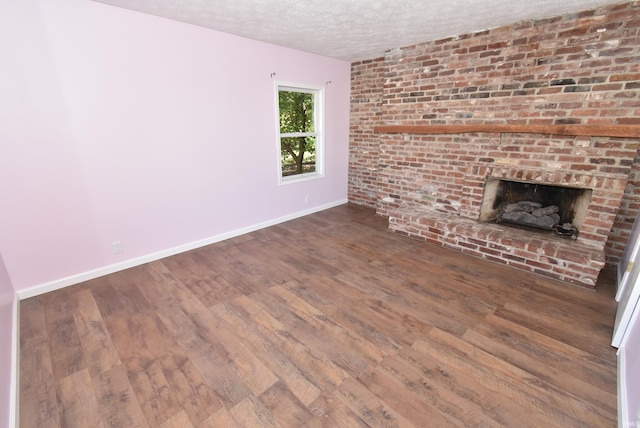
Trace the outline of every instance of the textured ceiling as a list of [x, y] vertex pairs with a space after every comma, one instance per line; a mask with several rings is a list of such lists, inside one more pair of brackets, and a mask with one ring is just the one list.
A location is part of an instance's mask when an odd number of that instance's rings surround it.
[[550, 17], [585, 10], [606, 4], [619, 3], [621, 0], [95, 0], [108, 4], [197, 25], [262, 41], [349, 61], [381, 57], [389, 49], [487, 29], [524, 20]]

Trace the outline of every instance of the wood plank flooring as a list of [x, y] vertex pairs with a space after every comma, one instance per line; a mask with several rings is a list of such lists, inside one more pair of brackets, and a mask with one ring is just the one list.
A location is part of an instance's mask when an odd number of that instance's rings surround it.
[[610, 343], [615, 310], [613, 275], [605, 276], [595, 292], [554, 281], [420, 242], [386, 231], [386, 220], [365, 207], [344, 205], [233, 239], [20, 302], [20, 427], [473, 427], [616, 427], [616, 354]]

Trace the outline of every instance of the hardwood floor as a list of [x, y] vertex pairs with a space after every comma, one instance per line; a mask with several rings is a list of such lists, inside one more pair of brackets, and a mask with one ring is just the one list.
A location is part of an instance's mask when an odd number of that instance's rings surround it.
[[230, 240], [26, 300], [20, 303], [20, 427], [356, 427], [414, 426], [419, 427], [616, 427], [616, 354], [610, 343], [615, 310], [613, 276], [604, 279], [595, 292], [553, 281], [419, 242], [386, 231], [386, 220], [364, 207], [345, 205]]

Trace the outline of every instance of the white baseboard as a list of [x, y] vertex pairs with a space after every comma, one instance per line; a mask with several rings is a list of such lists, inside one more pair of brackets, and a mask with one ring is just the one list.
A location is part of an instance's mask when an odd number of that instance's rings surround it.
[[167, 257], [215, 243], [268, 227], [341, 205], [346, 204], [349, 200], [345, 199], [334, 202], [284, 216], [232, 231], [146, 255], [81, 273], [42, 284], [18, 291], [17, 295], [19, 300], [25, 299], [60, 289], [96, 278]]
[[19, 317], [19, 300], [17, 295], [15, 295], [13, 301], [13, 318], [12, 341], [12, 353], [11, 376], [9, 414], [9, 427], [18, 428], [19, 424], [19, 389], [18, 376], [20, 356], [19, 335], [20, 330]]

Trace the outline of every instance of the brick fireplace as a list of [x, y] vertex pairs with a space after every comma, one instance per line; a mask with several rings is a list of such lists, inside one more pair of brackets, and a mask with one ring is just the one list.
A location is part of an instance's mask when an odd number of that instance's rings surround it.
[[[640, 25], [640, 3], [628, 2], [557, 17], [520, 22], [485, 31], [389, 50], [384, 57], [352, 64], [352, 82], [349, 196], [351, 202], [375, 207], [378, 213], [389, 217], [389, 229], [426, 241], [587, 287], [593, 287], [605, 262], [615, 263], [621, 255], [640, 204], [640, 161], [637, 135], [625, 138], [611, 134], [556, 134], [543, 131], [545, 126], [640, 126], [640, 42], [637, 36]], [[503, 180], [582, 189], [591, 192], [576, 241], [541, 232], [513, 229], [479, 219], [487, 180]], [[472, 124], [534, 127], [539, 131], [494, 131], [422, 134], [414, 132], [392, 133], [378, 129], [390, 126], [448, 126]]]
[[[583, 286], [593, 287], [605, 263], [604, 248], [627, 184], [630, 167], [638, 148], [635, 139], [617, 139], [598, 137], [569, 137], [527, 134], [481, 134], [434, 136], [401, 134], [381, 136], [378, 213], [389, 217], [389, 226], [391, 230], [432, 243]], [[487, 182], [495, 179], [587, 190], [590, 196], [579, 224], [579, 235], [575, 241], [549, 231], [520, 230], [481, 220], [481, 210]]]

